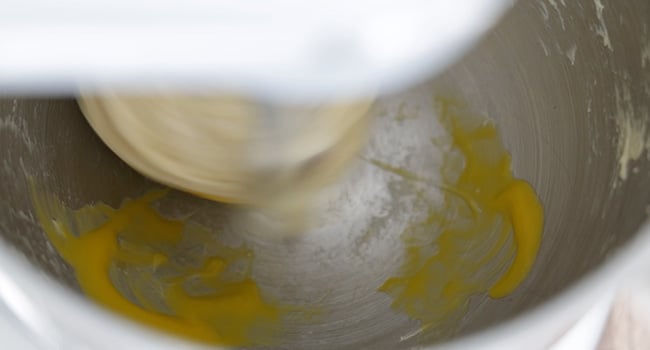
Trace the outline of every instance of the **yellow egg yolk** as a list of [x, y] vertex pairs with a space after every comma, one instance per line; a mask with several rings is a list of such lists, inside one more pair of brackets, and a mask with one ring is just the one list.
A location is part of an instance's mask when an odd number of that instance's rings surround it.
[[[460, 318], [471, 296], [487, 293], [492, 298], [506, 297], [519, 286], [531, 269], [540, 245], [543, 225], [543, 208], [534, 190], [527, 182], [513, 177], [510, 156], [501, 143], [496, 127], [488, 121], [472, 119], [459, 112], [460, 107], [450, 100], [437, 99], [440, 123], [448, 130], [449, 138], [446, 142], [448, 149], [442, 169], [443, 184], [437, 185], [443, 193], [442, 208], [432, 208], [429, 216], [423, 221], [414, 223], [402, 233], [406, 255], [397, 275], [385, 281], [377, 290], [391, 295], [393, 308], [421, 321], [424, 328], [440, 325], [452, 318]], [[418, 182], [425, 177], [375, 160], [374, 164], [409, 181]], [[423, 230], [429, 232], [432, 239], [422, 243], [421, 234]]]
[[[151, 191], [139, 199], [125, 201], [117, 211], [103, 204], [85, 207], [75, 211], [63, 207], [57, 199], [39, 192], [32, 183], [32, 194], [36, 213], [50, 241], [64, 260], [72, 266], [77, 280], [84, 294], [113, 311], [162, 330], [204, 342], [235, 346], [257, 345], [270, 342], [273, 335], [279, 330], [282, 313], [281, 309], [264, 298], [256, 283], [250, 278], [250, 265], [254, 254], [246, 248], [229, 248], [209, 239], [211, 233], [205, 228], [197, 225], [166, 219], [151, 207], [152, 203], [165, 195], [164, 189]], [[198, 244], [208, 251], [201, 261], [183, 262], [182, 246]], [[246, 266], [245, 272], [233, 272], [235, 264]], [[72, 231], [81, 227], [81, 232]], [[197, 242], [191, 242], [193, 236]]]

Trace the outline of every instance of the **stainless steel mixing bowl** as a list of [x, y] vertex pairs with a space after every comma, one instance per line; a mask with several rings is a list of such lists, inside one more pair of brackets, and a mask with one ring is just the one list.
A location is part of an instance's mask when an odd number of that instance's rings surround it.
[[[546, 209], [543, 243], [533, 271], [513, 295], [497, 300], [477, 297], [459, 326], [446, 332], [444, 341], [431, 346], [499, 348], [544, 348], [560, 335], [597, 296], [618, 283], [630, 267], [650, 259], [650, 240], [644, 226], [650, 207], [650, 137], [650, 3], [646, 0], [611, 1], [601, 0], [521, 0], [475, 50], [441, 76], [398, 94], [382, 97], [372, 111], [376, 119], [373, 140], [366, 152], [378, 152], [390, 159], [427, 153], [421, 146], [436, 132], [430, 107], [433, 95], [453, 96], [467, 102], [468, 108], [494, 119], [512, 156], [515, 174], [533, 183]], [[135, 172], [113, 155], [92, 132], [72, 99], [5, 97], [0, 102], [0, 258], [0, 309], [39, 345], [64, 348], [125, 349], [191, 347], [188, 342], [158, 334], [102, 310], [79, 295], [71, 272], [48, 244], [34, 214], [26, 178], [30, 176], [72, 208], [99, 201], [117, 206], [124, 197], [136, 195], [155, 185]], [[418, 328], [417, 322], [391, 310], [389, 297], [372, 291], [396, 269], [399, 220], [379, 224], [372, 238], [361, 238], [363, 230], [372, 223], [387, 182], [375, 176], [359, 176], [345, 196], [325, 213], [339, 218], [319, 226], [302, 240], [273, 243], [253, 235], [237, 235], [237, 227], [227, 224], [229, 208], [173, 192], [165, 207], [170, 216], [194, 211], [194, 219], [206, 225], [224, 227], [224, 235], [233, 241], [244, 240], [256, 251], [255, 277], [264, 289], [283, 300], [298, 302], [320, 299], [330, 312], [319, 323], [289, 322], [284, 348], [332, 349], [361, 348], [413, 348], [441, 340], [440, 334], [404, 337]], [[398, 125], [388, 121], [401, 110], [411, 114], [410, 122]], [[427, 162], [419, 162], [420, 170], [427, 169]], [[364, 175], [364, 164], [354, 170]]]

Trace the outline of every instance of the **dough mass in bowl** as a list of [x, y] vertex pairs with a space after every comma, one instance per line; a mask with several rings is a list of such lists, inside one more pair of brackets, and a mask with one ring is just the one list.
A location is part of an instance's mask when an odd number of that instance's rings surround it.
[[242, 98], [223, 95], [181, 95], [162, 93], [147, 95], [120, 95], [106, 90], [99, 96], [83, 96], [78, 99], [81, 109], [94, 130], [117, 155], [145, 176], [169, 186], [221, 202], [245, 204], [264, 208], [267, 215], [277, 219], [270, 222], [282, 223], [282, 231], [291, 231], [301, 228], [311, 199], [316, 192], [335, 179], [357, 154], [366, 139], [367, 113], [372, 101], [360, 101], [312, 106], [264, 106]]

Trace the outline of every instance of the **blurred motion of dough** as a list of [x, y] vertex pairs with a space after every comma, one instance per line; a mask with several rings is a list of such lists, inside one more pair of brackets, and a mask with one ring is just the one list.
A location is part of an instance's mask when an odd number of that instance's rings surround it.
[[297, 233], [305, 228], [312, 200], [319, 190], [335, 180], [357, 154], [366, 139], [368, 121], [367, 114], [372, 100], [339, 101], [317, 105], [266, 105], [239, 97], [224, 95], [185, 95], [162, 92], [144, 95], [124, 95], [104, 90], [101, 94], [80, 96], [78, 101], [85, 116], [98, 135], [119, 157], [145, 176], [169, 186], [220, 202], [240, 204], [262, 210], [270, 231], [280, 235]]

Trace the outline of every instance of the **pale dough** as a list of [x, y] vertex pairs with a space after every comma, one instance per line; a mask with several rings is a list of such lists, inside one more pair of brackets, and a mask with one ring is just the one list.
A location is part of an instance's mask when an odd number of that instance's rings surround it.
[[301, 210], [315, 193], [338, 176], [363, 145], [367, 129], [370, 100], [314, 106], [264, 107], [243, 98], [223, 95], [216, 96], [184, 95], [159, 92], [145, 96], [123, 95], [104, 90], [99, 96], [79, 96], [79, 104], [89, 123], [106, 144], [122, 159], [144, 175], [169, 186], [223, 202], [240, 203], [271, 208], [278, 214], [287, 215]]

